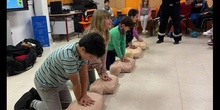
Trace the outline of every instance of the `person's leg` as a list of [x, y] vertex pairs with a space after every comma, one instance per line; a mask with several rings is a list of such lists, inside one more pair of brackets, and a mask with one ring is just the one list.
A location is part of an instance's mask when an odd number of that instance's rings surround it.
[[143, 19], [144, 19], [143, 27], [144, 31], [144, 33], [148, 32], [146, 29], [148, 20], [146, 19], [148, 19], [148, 15], [145, 15]]
[[[59, 92], [60, 91], [65, 87], [63, 86], [62, 86], [55, 88], [45, 88], [39, 85], [39, 84], [36, 80], [36, 79], [34, 80], [35, 86], [43, 102], [34, 102], [36, 103], [35, 105], [33, 100], [31, 106], [32, 107], [37, 110], [62, 110], [62, 107], [60, 99]], [[47, 108], [48, 109], [43, 109], [43, 108]]]
[[161, 11], [160, 16], [160, 22], [158, 34], [158, 41], [155, 43], [162, 43], [164, 40], [165, 32], [167, 23], [168, 23], [169, 14], [167, 10], [162, 8], [164, 7], [162, 6], [161, 5], [161, 10], [162, 10], [164, 11]]
[[173, 22], [174, 30], [173, 36], [174, 40], [174, 44], [179, 44], [179, 41], [181, 41], [182, 33], [181, 34], [181, 29], [180, 25], [181, 19], [179, 16], [180, 16], [180, 11], [179, 13], [180, 7], [179, 5], [175, 5], [173, 8], [174, 12], [173, 10], [173, 13], [171, 13], [171, 17]]
[[190, 16], [190, 18], [193, 24], [195, 25], [198, 17], [198, 13], [192, 13]]
[[204, 27], [204, 23], [208, 21], [205, 21], [214, 17], [213, 16], [212, 14], [205, 14], [207, 15], [203, 15], [201, 19], [202, 19], [201, 22], [200, 27], [198, 28], [203, 29]]
[[115, 59], [115, 57], [116, 55], [114, 50], [110, 51], [108, 51], [107, 54], [106, 65], [106, 69], [109, 70], [110, 70], [110, 65], [114, 63]]
[[203, 19], [203, 16], [205, 15], [201, 15], [197, 18], [196, 22], [195, 27], [196, 30], [200, 29]]
[[63, 109], [67, 109], [71, 102], [72, 102], [72, 98], [69, 90], [67, 84], [65, 84], [59, 93], [59, 95], [61, 103]]
[[144, 33], [144, 29], [145, 31], [144, 26], [144, 16], [140, 16], [140, 20], [142, 29], [142, 33]]

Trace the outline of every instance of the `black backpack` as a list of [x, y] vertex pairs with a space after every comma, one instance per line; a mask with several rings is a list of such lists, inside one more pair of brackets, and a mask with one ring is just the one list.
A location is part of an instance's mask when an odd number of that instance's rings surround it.
[[[19, 45], [15, 46], [11, 45], [8, 45], [7, 48], [7, 74], [8, 76], [12, 76], [23, 72], [28, 70], [28, 69], [32, 68], [37, 58], [37, 53], [35, 49], [33, 48], [31, 48]], [[20, 60], [16, 60], [15, 58], [16, 56], [20, 56], [21, 55], [25, 55], [26, 57], [24, 59]]]
[[34, 50], [35, 49], [37, 53], [38, 58], [39, 57], [41, 57], [43, 53], [43, 48], [40, 42], [37, 40], [31, 38], [25, 39], [16, 45], [20, 45], [23, 43], [21, 42], [29, 43], [27, 42], [34, 44], [35, 44]]

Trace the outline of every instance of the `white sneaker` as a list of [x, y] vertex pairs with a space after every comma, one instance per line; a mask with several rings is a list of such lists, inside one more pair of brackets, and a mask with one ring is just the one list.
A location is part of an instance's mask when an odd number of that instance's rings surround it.
[[213, 46], [213, 40], [211, 39], [206, 43], [210, 46]]
[[202, 35], [208, 36], [212, 36], [213, 34], [214, 33], [210, 30], [207, 31], [202, 33], [204, 34]]
[[149, 32], [147, 31], [149, 30], [145, 30], [145, 33]]
[[145, 34], [149, 31], [147, 30], [142, 30], [142, 33]]

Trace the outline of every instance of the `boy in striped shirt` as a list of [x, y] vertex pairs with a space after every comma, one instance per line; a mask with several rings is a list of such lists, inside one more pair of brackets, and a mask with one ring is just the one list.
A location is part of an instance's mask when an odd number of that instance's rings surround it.
[[71, 80], [73, 87], [73, 91], [75, 96], [78, 103], [84, 106], [89, 106], [95, 102], [87, 95], [88, 75], [88, 69], [87, 65], [90, 60], [94, 59], [99, 58], [105, 54], [105, 48], [104, 39], [99, 33], [93, 32], [86, 35], [79, 40], [79, 42], [69, 44], [59, 47], [48, 56], [40, 67], [36, 72], [34, 80], [35, 86], [39, 94], [42, 101], [35, 99], [33, 95], [29, 91], [22, 96], [18, 101], [15, 106], [15, 110], [20, 110], [24, 108], [28, 109], [33, 108], [37, 110], [59, 110], [66, 109], [72, 101], [71, 95], [66, 83], [69, 80]]

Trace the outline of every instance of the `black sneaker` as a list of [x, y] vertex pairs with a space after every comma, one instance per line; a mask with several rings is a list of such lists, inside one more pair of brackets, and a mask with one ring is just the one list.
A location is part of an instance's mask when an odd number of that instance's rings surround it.
[[33, 86], [29, 91], [32, 95], [33, 95], [34, 99], [41, 100], [40, 96], [37, 91]]
[[179, 44], [179, 41], [176, 41], [172, 44]]
[[183, 40], [182, 39], [182, 35], [180, 38], [179, 36], [179, 41]]
[[155, 43], [159, 43], [158, 44], [163, 42], [163, 40], [159, 40]]
[[29, 92], [27, 92], [16, 102], [14, 106], [14, 110], [29, 110], [30, 105], [31, 101], [33, 101], [34, 98], [32, 94], [28, 91]]

